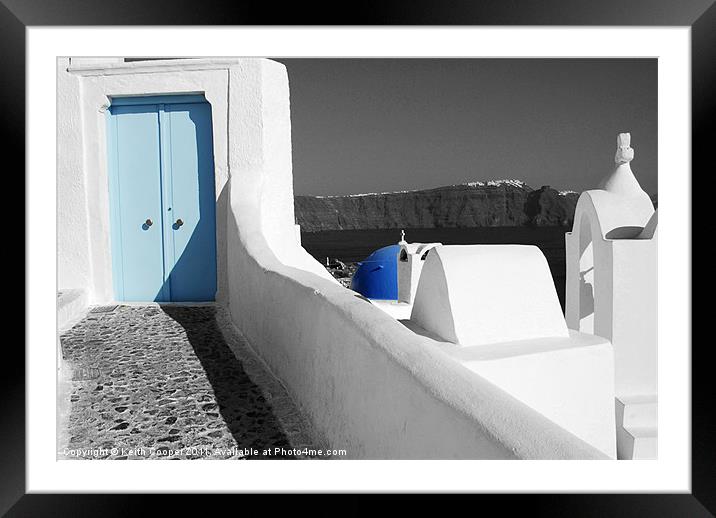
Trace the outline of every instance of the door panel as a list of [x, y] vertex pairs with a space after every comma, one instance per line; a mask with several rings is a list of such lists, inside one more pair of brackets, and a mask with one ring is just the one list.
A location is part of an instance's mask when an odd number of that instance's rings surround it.
[[216, 200], [214, 186], [214, 169], [211, 106], [200, 96], [165, 96], [161, 97], [127, 98], [114, 100], [110, 108], [108, 142], [110, 201], [112, 234], [112, 260], [116, 299], [130, 301], [175, 301], [182, 302], [214, 300], [216, 292]]
[[114, 204], [112, 212], [113, 256], [115, 275], [119, 272], [119, 278], [115, 279], [116, 297], [122, 300], [138, 301], [167, 300], [163, 280], [164, 275], [162, 221], [162, 203], [160, 171], [160, 157], [157, 108], [150, 106], [119, 106], [112, 109], [113, 140], [108, 148], [114, 153], [113, 167], [113, 198]]
[[163, 127], [163, 134], [169, 134], [170, 148], [168, 156], [171, 172], [171, 185], [169, 186], [171, 205], [167, 204], [166, 221], [171, 238], [172, 247], [168, 254], [174, 262], [170, 275], [171, 296], [173, 301], [214, 301], [216, 289], [216, 261], [215, 198], [212, 127], [210, 106], [206, 103], [188, 104], [165, 105], [167, 123]]

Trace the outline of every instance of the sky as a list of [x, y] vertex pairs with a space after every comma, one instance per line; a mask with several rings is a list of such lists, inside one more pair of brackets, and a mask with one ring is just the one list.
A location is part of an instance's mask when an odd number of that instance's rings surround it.
[[580, 191], [596, 187], [600, 179], [613, 170], [617, 133], [630, 131], [635, 157], [630, 166], [646, 192], [657, 194], [657, 59], [283, 59], [276, 59], [287, 66], [290, 87], [294, 194], [331, 195], [421, 189], [481, 180], [512, 178], [522, 180], [535, 189], [547, 184], [557, 189]]

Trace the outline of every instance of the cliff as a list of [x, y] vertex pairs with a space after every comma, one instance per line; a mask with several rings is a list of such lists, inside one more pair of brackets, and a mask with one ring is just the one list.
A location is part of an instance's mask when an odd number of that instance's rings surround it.
[[462, 228], [530, 225], [541, 226], [571, 226], [578, 193], [569, 191], [560, 193], [547, 185], [535, 190], [519, 180], [498, 180], [448, 186], [425, 190], [338, 196], [295, 196], [295, 209], [296, 221], [304, 232], [331, 230], [384, 229], [393, 228]]

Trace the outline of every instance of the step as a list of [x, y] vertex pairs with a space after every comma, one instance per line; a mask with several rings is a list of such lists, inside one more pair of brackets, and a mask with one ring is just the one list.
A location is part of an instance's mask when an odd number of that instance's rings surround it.
[[616, 397], [616, 419], [617, 425], [625, 428], [638, 427], [652, 427], [656, 428], [658, 421], [658, 415], [657, 411], [658, 405], [657, 395], [638, 395], [640, 396]]
[[70, 328], [86, 313], [87, 305], [87, 299], [85, 291], [80, 289], [66, 289], [57, 293], [57, 327], [60, 333]]
[[618, 429], [617, 454], [619, 459], [644, 460], [652, 460], [657, 458], [657, 428], [652, 426], [634, 427], [624, 428]]

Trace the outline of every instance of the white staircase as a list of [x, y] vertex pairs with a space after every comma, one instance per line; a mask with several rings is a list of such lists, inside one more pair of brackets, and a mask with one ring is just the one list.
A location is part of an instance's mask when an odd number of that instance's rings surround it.
[[616, 398], [617, 450], [617, 459], [623, 459], [644, 460], [657, 458], [657, 395], [641, 395], [639, 396], [625, 396]]

